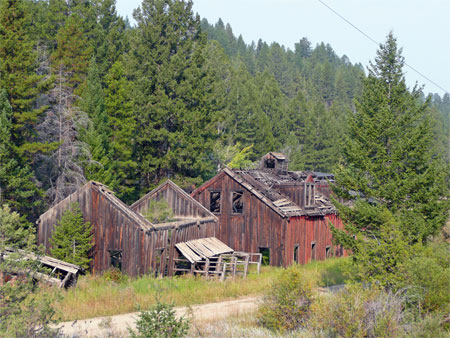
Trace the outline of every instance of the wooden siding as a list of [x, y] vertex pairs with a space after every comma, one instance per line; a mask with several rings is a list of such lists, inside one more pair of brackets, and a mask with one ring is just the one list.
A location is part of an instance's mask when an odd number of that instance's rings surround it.
[[[210, 191], [221, 191], [221, 213], [215, 214], [219, 219], [219, 229], [216, 237], [223, 242], [235, 250], [255, 253], [259, 252], [259, 248], [270, 248], [270, 265], [281, 265], [282, 261], [285, 231], [287, 219], [280, 216], [264, 203], [234, 180], [226, 174], [220, 174], [207, 183], [192, 196], [206, 207], [209, 208]], [[232, 214], [232, 208], [231, 197], [233, 191], [243, 191], [243, 214]]]
[[44, 244], [48, 253], [50, 249], [49, 241], [54, 226], [61, 217], [64, 211], [68, 209], [71, 203], [78, 202], [84, 218], [92, 224], [94, 233], [94, 241], [91, 255], [93, 259], [91, 263], [91, 272], [99, 272], [111, 267], [110, 250], [122, 250], [122, 271], [131, 276], [136, 276], [152, 272], [160, 274], [171, 274], [172, 264], [175, 253], [175, 244], [194, 239], [215, 236], [217, 221], [211, 218], [189, 221], [168, 223], [163, 227], [153, 226], [131, 210], [111, 193], [103, 190], [101, 185], [93, 183], [88, 184], [52, 208], [40, 217], [38, 227], [38, 244]]
[[294, 263], [294, 250], [296, 245], [298, 245], [298, 264], [306, 264], [312, 260], [312, 243], [315, 243], [316, 260], [322, 260], [326, 259], [326, 248], [330, 246], [330, 257], [337, 257], [345, 255], [340, 246], [333, 246], [332, 239], [332, 235], [329, 223], [330, 222], [336, 227], [342, 229], [342, 221], [334, 214], [324, 216], [309, 216], [291, 217], [287, 227], [287, 232], [284, 256], [285, 267]]
[[[316, 260], [322, 260], [326, 258], [326, 247], [330, 247], [330, 256], [340, 256], [345, 254], [340, 247], [333, 247], [331, 239], [332, 235], [329, 224], [329, 220], [337, 227], [342, 229], [342, 221], [333, 213], [323, 216], [302, 216], [282, 217], [264, 203], [248, 190], [227, 174], [222, 172], [193, 192], [192, 196], [208, 209], [210, 204], [210, 191], [221, 191], [221, 213], [214, 214], [219, 218], [219, 230], [216, 237], [235, 250], [250, 252], [259, 252], [259, 248], [270, 248], [270, 265], [288, 266], [293, 263], [295, 245], [299, 245], [298, 254], [298, 263], [303, 264], [311, 261], [311, 243], [315, 241]], [[285, 184], [272, 187], [284, 194], [299, 205], [304, 203], [303, 184]], [[242, 191], [244, 200], [244, 211], [242, 215], [232, 214], [231, 195], [233, 191]]]

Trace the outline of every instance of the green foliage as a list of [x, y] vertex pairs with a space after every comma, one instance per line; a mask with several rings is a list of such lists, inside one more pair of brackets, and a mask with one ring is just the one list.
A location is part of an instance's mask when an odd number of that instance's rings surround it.
[[[253, 144], [251, 146], [245, 147], [234, 155], [230, 162], [226, 165], [230, 168], [235, 168], [239, 169], [240, 168], [245, 169], [251, 166], [252, 162], [249, 158]], [[237, 146], [235, 147], [239, 149], [240, 144], [239, 143], [235, 145]]]
[[303, 273], [295, 266], [285, 269], [281, 274], [264, 297], [262, 305], [259, 307], [257, 316], [259, 324], [272, 330], [277, 331], [294, 330], [304, 326], [310, 314], [310, 304], [314, 296], [313, 288], [316, 282]]
[[403, 283], [410, 305], [417, 307], [422, 313], [435, 312], [448, 313], [450, 310], [450, 262], [449, 258], [450, 252], [450, 244], [442, 241], [438, 241], [430, 244], [430, 246], [417, 254], [405, 264], [405, 272], [403, 276]]
[[[0, 328], [0, 336], [9, 337], [41, 337], [52, 336], [56, 334], [48, 326], [52, 321], [55, 312], [51, 305], [55, 299], [48, 293], [38, 294], [39, 286], [33, 279], [33, 274], [38, 271], [37, 262], [28, 259], [24, 256], [36, 248], [34, 230], [32, 226], [23, 221], [19, 214], [10, 210], [8, 206], [4, 205], [0, 209], [0, 276], [1, 280], [0, 287]], [[15, 249], [15, 251], [6, 253], [4, 249]]]
[[107, 281], [109, 282], [122, 283], [127, 282], [129, 281], [129, 277], [126, 275], [122, 274], [122, 272], [117, 268], [110, 268], [102, 273], [102, 278]]
[[159, 200], [150, 200], [148, 205], [148, 209], [143, 216], [148, 220], [153, 223], [162, 223], [169, 222], [173, 220], [173, 211], [166, 200], [163, 199]]
[[136, 323], [137, 333], [129, 329], [130, 336], [134, 338], [144, 337], [165, 338], [172, 338], [185, 337], [189, 330], [190, 323], [189, 319], [182, 317], [177, 319], [173, 305], [164, 303], [157, 301], [157, 303], [148, 311], [141, 312]]
[[89, 269], [89, 262], [92, 260], [87, 256], [92, 247], [92, 240], [93, 236], [92, 231], [92, 227], [90, 223], [84, 221], [83, 216], [79, 207], [77, 204], [72, 204], [63, 214], [54, 229], [50, 240], [51, 246], [51, 255], [56, 258], [70, 263], [78, 265], [85, 269]]
[[394, 37], [389, 33], [385, 44], [380, 46], [375, 61], [369, 70], [369, 75], [365, 82], [362, 96], [357, 102], [356, 113], [349, 117], [349, 133], [343, 145], [344, 162], [336, 169], [336, 183], [333, 188], [337, 197], [352, 201], [352, 206], [334, 201], [345, 224], [345, 231], [334, 229], [333, 233], [336, 241], [353, 251], [353, 259], [359, 268], [358, 277], [363, 280], [380, 283], [384, 286], [398, 288], [401, 284], [401, 276], [405, 263], [417, 249], [442, 228], [448, 215], [448, 200], [444, 197], [449, 193], [445, 179], [448, 174], [439, 157], [434, 156], [432, 134], [428, 116], [425, 111], [427, 104], [419, 101], [420, 92], [415, 88], [411, 93], [406, 86], [402, 69], [404, 62]]
[[144, 191], [164, 177], [172, 174], [195, 178], [207, 175], [212, 171], [212, 164], [208, 159], [212, 150], [213, 132], [211, 111], [207, 108], [206, 75], [203, 70], [204, 60], [203, 50], [206, 44], [205, 36], [200, 31], [199, 19], [192, 14], [192, 1], [185, 2], [178, 0], [145, 0], [134, 15], [137, 25], [131, 36], [129, 52], [126, 57], [126, 68], [133, 85], [134, 110], [137, 123], [135, 158], [141, 163], [137, 169], [141, 180], [140, 188]]
[[30, 216], [35, 215], [41, 202], [37, 199], [40, 197], [40, 193], [33, 180], [33, 174], [28, 166], [21, 161], [12, 137], [13, 127], [13, 115], [12, 108], [7, 98], [7, 92], [0, 89], [0, 203], [7, 203], [15, 210]]
[[366, 337], [370, 338], [381, 337], [398, 337], [405, 336], [406, 330], [403, 309], [403, 298], [376, 288], [365, 288], [360, 285], [351, 285], [334, 295], [318, 298], [316, 303], [311, 306], [311, 318], [309, 325], [316, 334], [321, 334], [326, 337]]
[[32, 15], [29, 2], [22, 0], [1, 0], [0, 5], [0, 88], [4, 88], [7, 92], [7, 97], [11, 105], [13, 114], [12, 119], [11, 138], [16, 149], [16, 155], [29, 163], [33, 154], [45, 149], [44, 145], [36, 142], [34, 128], [38, 118], [46, 107], [41, 105], [36, 110], [36, 102], [39, 96], [45, 93], [49, 84], [48, 81], [44, 81], [44, 76], [37, 73], [38, 63], [31, 32], [32, 22]]
[[33, 226], [27, 222], [16, 212], [12, 212], [8, 205], [4, 205], [0, 207], [0, 252], [6, 248], [19, 249], [26, 249], [30, 250], [35, 249], [36, 246], [35, 242], [36, 240]]

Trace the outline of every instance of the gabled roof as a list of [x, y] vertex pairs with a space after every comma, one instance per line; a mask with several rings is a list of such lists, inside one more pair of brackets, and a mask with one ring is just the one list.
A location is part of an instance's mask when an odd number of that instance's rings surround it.
[[298, 216], [316, 216], [324, 215], [337, 212], [329, 200], [320, 194], [316, 193], [314, 206], [304, 208], [300, 207], [279, 191], [273, 186], [282, 185], [285, 183], [292, 184], [292, 183], [303, 184], [304, 180], [297, 180], [291, 175], [277, 175], [271, 172], [262, 170], [234, 170], [226, 168], [215, 177], [197, 189], [192, 194], [193, 196], [206, 189], [223, 175], [227, 175], [233, 179], [238, 183], [283, 218]]
[[130, 208], [138, 213], [137, 211], [141, 205], [145, 204], [149, 200], [158, 195], [158, 193], [164, 189], [169, 188], [176, 192], [179, 197], [187, 201], [195, 208], [203, 214], [208, 218], [213, 218], [216, 222], [218, 218], [200, 203], [193, 198], [182, 189], [179, 187], [172, 181], [169, 179], [160, 185], [132, 204]]
[[90, 181], [82, 187], [78, 189], [73, 193], [49, 209], [39, 217], [38, 222], [44, 217], [54, 212], [59, 206], [63, 206], [77, 201], [77, 197], [82, 193], [86, 192], [90, 190], [94, 190], [100, 194], [115, 208], [126, 217], [133, 221], [135, 224], [145, 231], [154, 229], [154, 225], [142, 216], [132, 210], [124, 203], [114, 195], [114, 194], [109, 188], [102, 184], [94, 181]]

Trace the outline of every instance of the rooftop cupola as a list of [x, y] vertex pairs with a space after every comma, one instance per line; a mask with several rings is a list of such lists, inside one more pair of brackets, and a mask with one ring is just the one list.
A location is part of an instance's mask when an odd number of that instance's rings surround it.
[[280, 175], [287, 175], [288, 167], [288, 160], [285, 154], [273, 152], [270, 152], [268, 153], [262, 157], [261, 165], [261, 169], [266, 170], [272, 171], [277, 174]]

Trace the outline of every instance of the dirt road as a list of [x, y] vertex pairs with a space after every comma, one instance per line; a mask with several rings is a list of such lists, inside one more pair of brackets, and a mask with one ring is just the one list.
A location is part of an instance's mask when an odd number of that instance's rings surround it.
[[[57, 327], [61, 329], [62, 334], [69, 337], [116, 337], [127, 336], [128, 328], [135, 329], [135, 323], [139, 313], [138, 312], [106, 317], [100, 317], [89, 319], [60, 323]], [[259, 298], [257, 297], [248, 297], [240, 299], [214, 303], [192, 306], [192, 313], [195, 321], [200, 320], [205, 320], [210, 321], [223, 318], [241, 313], [250, 312], [256, 310]], [[186, 315], [189, 311], [189, 308], [185, 307], [177, 307], [175, 309], [178, 316]]]

